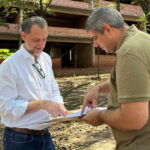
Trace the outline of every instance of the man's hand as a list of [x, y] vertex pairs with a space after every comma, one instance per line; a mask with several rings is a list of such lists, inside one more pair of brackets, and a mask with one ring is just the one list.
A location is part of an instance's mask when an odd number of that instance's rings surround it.
[[86, 107], [96, 108], [94, 107], [96, 107], [99, 94], [99, 90], [98, 86], [94, 86], [96, 87], [91, 88], [84, 97], [83, 106], [82, 105], [81, 115], [82, 115]]
[[87, 115], [80, 118], [81, 121], [85, 121], [85, 122], [94, 126], [98, 126], [103, 124], [103, 123], [100, 119], [99, 112], [100, 114], [100, 110], [94, 109], [93, 109], [87, 113]]
[[63, 117], [64, 116], [71, 114], [71, 112], [66, 109], [64, 105], [65, 104], [59, 104], [60, 109], [64, 112], [64, 113]]
[[81, 117], [81, 121], [82, 120], [94, 126], [97, 126], [102, 124], [103, 123], [107, 124], [113, 128], [118, 130], [121, 131], [132, 131], [141, 130], [147, 123], [149, 116], [149, 102], [147, 101], [143, 101], [145, 102], [139, 102], [123, 103], [121, 104], [121, 108], [109, 110], [105, 110], [99, 111], [101, 110], [92, 109], [85, 117]]
[[69, 114], [69, 113], [68, 109], [67, 111], [64, 105], [62, 104], [57, 103], [49, 100], [45, 100], [44, 102], [43, 100], [43, 109], [47, 111], [50, 115], [54, 117], [57, 116], [64, 116]]
[[82, 109], [81, 114], [82, 115], [87, 105], [87, 107], [95, 108], [97, 104], [98, 97], [100, 93], [109, 93], [110, 89], [109, 85], [110, 81], [108, 78], [107, 80], [98, 84], [92, 88], [88, 91], [84, 98]]
[[30, 100], [32, 101], [28, 102], [28, 106], [25, 113], [26, 114], [37, 111], [42, 109], [46, 111], [52, 116], [54, 117], [55, 116], [64, 116], [70, 114], [70, 112], [65, 108], [64, 104], [57, 103], [50, 100]]

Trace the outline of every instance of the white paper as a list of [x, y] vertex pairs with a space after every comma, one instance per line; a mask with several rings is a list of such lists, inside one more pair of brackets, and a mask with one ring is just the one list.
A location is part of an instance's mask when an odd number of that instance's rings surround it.
[[[66, 117], [80, 117], [81, 115], [81, 108], [80, 110], [72, 114], [65, 116]], [[84, 111], [83, 115], [86, 115], [89, 110], [90, 112], [91, 108], [86, 107], [85, 111]], [[98, 107], [95, 109], [104, 110], [108, 108], [105, 107]], [[64, 118], [64, 117], [63, 116], [63, 118]]]
[[[78, 118], [81, 117], [81, 108], [80, 110], [76, 112], [66, 116], [57, 117], [57, 118], [51, 120], [50, 122], [64, 121], [68, 121], [80, 119]], [[87, 114], [87, 112], [91, 110], [91, 108], [86, 107], [85, 112], [84, 110], [83, 116]], [[98, 107], [96, 109], [101, 110], [105, 110], [108, 108], [106, 107]]]

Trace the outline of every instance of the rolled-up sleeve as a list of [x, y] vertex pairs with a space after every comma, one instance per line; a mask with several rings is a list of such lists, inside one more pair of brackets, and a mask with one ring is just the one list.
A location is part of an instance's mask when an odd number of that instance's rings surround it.
[[28, 104], [28, 101], [24, 100], [19, 100], [17, 99], [18, 95], [17, 82], [17, 74], [13, 65], [14, 64], [11, 64], [6, 61], [2, 63], [0, 67], [0, 115], [3, 117], [10, 118], [15, 120], [20, 118], [25, 112], [27, 108]]

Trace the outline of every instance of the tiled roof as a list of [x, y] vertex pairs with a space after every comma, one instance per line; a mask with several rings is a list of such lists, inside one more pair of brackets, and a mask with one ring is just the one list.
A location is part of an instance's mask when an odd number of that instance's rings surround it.
[[[141, 7], [136, 5], [122, 4], [121, 2], [120, 6], [121, 10], [120, 11], [122, 15], [135, 16], [142, 16], [143, 15], [143, 11]], [[110, 2], [102, 0], [100, 0], [100, 6], [108, 6], [112, 4], [116, 4], [114, 2]]]
[[[55, 5], [57, 5], [69, 7], [73, 7], [83, 9], [91, 9], [91, 7], [89, 3], [77, 1], [67, 0], [52, 0], [52, 4]], [[121, 14], [131, 16], [142, 16], [143, 14], [142, 8], [140, 6], [125, 4], [121, 4]], [[102, 6], [109, 6], [111, 4], [116, 4], [113, 2], [106, 1], [104, 0], [99, 0], [99, 5]]]
[[125, 4], [121, 4], [121, 13], [125, 15], [132, 16], [143, 16], [143, 11], [141, 7], [140, 6], [130, 5]]
[[[77, 1], [69, 0], [52, 0], [52, 3], [50, 3], [54, 6], [70, 7], [81, 9], [91, 9], [90, 3]], [[142, 16], [143, 14], [142, 8], [140, 6], [125, 4], [121, 4], [121, 12], [123, 15], [134, 16]], [[103, 6], [107, 6], [111, 4], [114, 4], [114, 2], [102, 0], [99, 0], [99, 4], [97, 5]], [[30, 1], [37, 1], [35, 0], [27, 0]]]
[[84, 9], [90, 9], [90, 4], [85, 2], [76, 1], [68, 0], [52, 0], [52, 5], [59, 5], [69, 7], [74, 7]]

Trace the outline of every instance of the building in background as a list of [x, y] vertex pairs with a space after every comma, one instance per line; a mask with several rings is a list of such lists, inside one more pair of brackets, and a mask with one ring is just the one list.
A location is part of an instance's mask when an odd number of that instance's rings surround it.
[[[91, 38], [88, 33], [87, 34], [85, 28], [85, 24], [87, 17], [91, 14], [93, 5], [91, 0], [91, 2], [85, 2], [81, 0], [53, 0], [50, 7], [53, 13], [51, 15], [47, 15], [46, 18], [49, 26], [48, 29], [49, 34], [47, 43], [44, 51], [51, 55], [53, 63], [53, 67], [54, 71], [58, 69], [73, 68], [97, 68], [98, 64], [98, 50], [93, 47], [93, 42]], [[19, 25], [20, 11], [18, 7], [18, 13], [13, 16], [12, 18], [8, 18], [7, 22], [9, 23], [9, 28], [0, 26], [0, 48], [15, 49], [19, 49], [19, 44], [21, 39]], [[121, 0], [121, 13], [124, 19], [129, 25], [134, 24], [139, 28], [139, 24], [138, 18], [144, 14], [140, 6], [136, 5], [130, 5], [131, 0]], [[115, 55], [108, 55], [101, 50], [100, 51], [100, 68], [104, 69], [109, 68], [113, 65]], [[97, 7], [106, 6], [110, 6], [115, 7], [115, 2], [108, 0], [98, 0]]]

